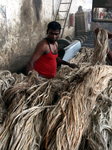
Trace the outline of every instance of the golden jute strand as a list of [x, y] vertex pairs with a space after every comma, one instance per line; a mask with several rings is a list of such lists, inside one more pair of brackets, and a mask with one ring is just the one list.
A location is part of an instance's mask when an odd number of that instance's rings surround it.
[[96, 36], [95, 34], [95, 44], [94, 53], [93, 60], [93, 64], [99, 63], [104, 64], [106, 64], [107, 51], [108, 47], [108, 35], [106, 30], [102, 29], [101, 28]]

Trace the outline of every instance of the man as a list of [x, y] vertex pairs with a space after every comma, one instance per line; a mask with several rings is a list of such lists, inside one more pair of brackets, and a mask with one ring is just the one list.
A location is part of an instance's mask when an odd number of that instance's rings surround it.
[[[107, 56], [111, 63], [112, 63], [112, 52], [108, 47], [107, 52]], [[112, 40], [112, 33], [107, 30], [108, 36], [108, 38]], [[100, 28], [96, 28], [94, 31], [95, 34], [97, 35], [99, 31]]]
[[27, 75], [29, 71], [33, 70], [33, 69], [39, 73], [39, 75], [45, 77], [50, 78], [54, 78], [56, 74], [57, 67], [57, 63], [65, 65], [69, 65], [68, 66], [73, 68], [78, 67], [76, 64], [72, 64], [63, 60], [58, 57], [58, 45], [57, 41], [59, 37], [61, 28], [61, 26], [58, 22], [54, 21], [53, 21], [48, 24], [47, 35], [47, 37], [41, 40], [37, 45], [34, 52], [29, 61], [27, 65], [26, 71]]

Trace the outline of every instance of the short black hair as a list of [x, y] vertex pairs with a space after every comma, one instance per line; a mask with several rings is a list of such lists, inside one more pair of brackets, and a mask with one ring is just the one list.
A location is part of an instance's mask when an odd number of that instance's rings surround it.
[[61, 30], [61, 26], [58, 22], [54, 21], [53, 21], [49, 23], [47, 27], [47, 33], [50, 29], [55, 30]]

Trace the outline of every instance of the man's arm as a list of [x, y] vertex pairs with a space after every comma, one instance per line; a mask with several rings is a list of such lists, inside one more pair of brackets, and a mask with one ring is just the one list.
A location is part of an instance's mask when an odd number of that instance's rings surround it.
[[28, 72], [33, 70], [34, 66], [34, 63], [44, 54], [45, 50], [45, 46], [43, 45], [46, 45], [42, 42], [41, 42], [38, 44], [37, 45], [34, 52], [29, 61], [27, 64], [26, 70], [26, 74], [28, 74]]
[[68, 61], [65, 61], [58, 57], [57, 59], [57, 63], [60, 64], [67, 65], [72, 68], [79, 68], [76, 64], [67, 62]]

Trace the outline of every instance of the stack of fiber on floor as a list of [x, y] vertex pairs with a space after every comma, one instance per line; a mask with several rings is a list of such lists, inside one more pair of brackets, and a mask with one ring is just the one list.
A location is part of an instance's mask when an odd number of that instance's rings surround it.
[[[1, 119], [0, 130], [0, 149], [5, 150], [13, 150], [11, 149], [20, 150], [63, 150], [92, 150], [90, 149], [99, 150], [108, 150], [112, 149], [112, 143], [111, 139], [112, 125], [111, 126], [112, 118], [111, 114], [112, 108], [111, 109], [112, 99], [112, 81], [111, 83], [112, 75], [112, 67], [108, 65], [104, 65], [104, 60], [106, 61], [105, 57], [101, 57], [101, 60], [95, 60], [96, 55], [94, 53], [96, 49], [94, 51], [88, 48], [82, 48], [81, 50], [71, 61], [79, 64], [80, 69], [72, 69], [66, 66], [62, 66], [54, 79], [47, 79], [39, 77], [35, 71], [30, 72], [28, 76], [24, 76], [23, 74], [12, 74], [8, 71], [0, 71], [0, 87], [1, 93], [0, 100], [0, 115]], [[105, 29], [97, 34], [105, 36]], [[98, 48], [100, 52], [103, 51], [102, 46]], [[105, 49], [105, 56], [106, 54], [106, 47]], [[103, 37], [100, 41], [104, 40]], [[100, 56], [103, 53], [99, 53]]]

